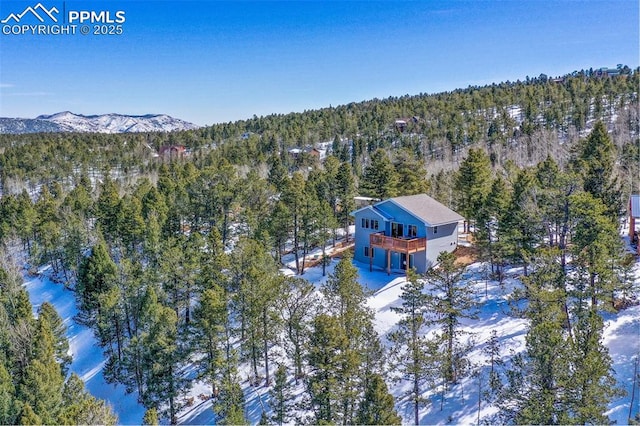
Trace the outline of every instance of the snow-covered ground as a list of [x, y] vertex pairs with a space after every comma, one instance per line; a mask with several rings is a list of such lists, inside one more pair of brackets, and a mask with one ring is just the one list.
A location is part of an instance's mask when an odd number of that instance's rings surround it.
[[[73, 316], [77, 313], [73, 293], [45, 278], [46, 274], [39, 278], [26, 277], [26, 286], [35, 309], [46, 300], [53, 303], [67, 325], [71, 349], [74, 359], [71, 369], [86, 381], [88, 389], [96, 396], [110, 401], [123, 424], [139, 424], [145, 409], [137, 402], [135, 394], [125, 394], [124, 387], [105, 384], [101, 371], [104, 359], [90, 330], [73, 322]], [[518, 279], [523, 270], [515, 268], [506, 271], [507, 278], [502, 286], [494, 281], [486, 281], [482, 263], [476, 263], [469, 266], [464, 278], [473, 289], [478, 306], [478, 319], [464, 321], [464, 326], [475, 345], [469, 356], [472, 366], [486, 369], [487, 360], [482, 350], [492, 331], [496, 330], [501, 342], [501, 354], [506, 357], [525, 348], [526, 320], [510, 317], [507, 296], [519, 283]], [[608, 414], [617, 424], [626, 424], [632, 394], [634, 363], [640, 352], [640, 306], [633, 306], [618, 313], [605, 315], [604, 342], [609, 349], [618, 383], [628, 393], [610, 403]], [[433, 389], [423, 394], [429, 402], [421, 409], [420, 416], [422, 424], [476, 424], [478, 417], [478, 378], [467, 377], [445, 394], [444, 402], [440, 399], [439, 389]], [[369, 271], [369, 265], [355, 262], [360, 275], [360, 283], [372, 292], [367, 304], [376, 311], [375, 324], [383, 342], [388, 345], [386, 335], [393, 330], [399, 318], [390, 308], [401, 305], [400, 295], [405, 279], [403, 275], [389, 275], [379, 270]], [[194, 397], [194, 404], [180, 412], [179, 421], [186, 424], [212, 424], [214, 417], [210, 400], [202, 400], [198, 395], [210, 393], [209, 386], [201, 382], [195, 382], [187, 397]], [[259, 421], [263, 408], [268, 406], [268, 388], [250, 386], [248, 382], [248, 369], [243, 366], [239, 371], [245, 393], [247, 418], [254, 424]], [[407, 389], [408, 383], [391, 383], [391, 391], [396, 397], [398, 411], [407, 423], [412, 420], [412, 405], [401, 396]], [[323, 277], [321, 265], [307, 269], [303, 277], [318, 286], [325, 281], [337, 263], [335, 258], [327, 268], [327, 276]], [[495, 409], [482, 401], [480, 416], [491, 415]], [[638, 388], [632, 412], [638, 412]], [[636, 279], [640, 280], [640, 262], [635, 267]], [[304, 389], [300, 383], [294, 392], [300, 395]]]
[[47, 278], [47, 269], [37, 277], [25, 276], [25, 287], [29, 294], [35, 313], [43, 302], [48, 302], [53, 304], [66, 325], [70, 348], [73, 359], [70, 369], [85, 381], [86, 387], [94, 396], [108, 401], [118, 415], [120, 424], [141, 424], [145, 409], [137, 400], [137, 393], [126, 394], [124, 386], [107, 384], [102, 373], [102, 368], [105, 362], [102, 350], [98, 345], [91, 329], [77, 323], [73, 319], [78, 313], [75, 301], [74, 293], [66, 289], [60, 284], [56, 284]]

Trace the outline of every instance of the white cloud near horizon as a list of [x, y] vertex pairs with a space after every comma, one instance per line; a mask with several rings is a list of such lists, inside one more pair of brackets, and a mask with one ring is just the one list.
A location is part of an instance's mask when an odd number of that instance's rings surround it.
[[16, 93], [7, 93], [2, 96], [4, 96], [8, 97], [9, 96], [14, 96], [19, 97], [17, 96], [28, 97], [51, 96], [55, 94], [54, 93], [50, 92], [20, 92]]

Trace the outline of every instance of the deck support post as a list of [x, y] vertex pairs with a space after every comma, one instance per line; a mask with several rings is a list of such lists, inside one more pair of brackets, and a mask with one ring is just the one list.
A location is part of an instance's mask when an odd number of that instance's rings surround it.
[[391, 250], [387, 249], [389, 250], [386, 250], [387, 260], [387, 274], [390, 275], [391, 265]]

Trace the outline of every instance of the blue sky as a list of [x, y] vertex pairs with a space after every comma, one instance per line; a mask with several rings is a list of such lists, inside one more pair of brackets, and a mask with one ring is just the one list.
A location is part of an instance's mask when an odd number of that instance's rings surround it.
[[[54, 0], [0, 1], [0, 20], [38, 3], [61, 10], [125, 11], [122, 35], [0, 35], [0, 117], [31, 117], [67, 110], [82, 114], [122, 113], [127, 114], [165, 113], [202, 125], [276, 113], [285, 113], [391, 96], [437, 92], [545, 74], [554, 76], [585, 68], [627, 64], [633, 68], [639, 65], [639, 6], [637, 0], [598, 1], [560, 0], [368, 2], [338, 1], [267, 2], [175, 1], [70, 1]], [[27, 17], [20, 23], [37, 23]]]

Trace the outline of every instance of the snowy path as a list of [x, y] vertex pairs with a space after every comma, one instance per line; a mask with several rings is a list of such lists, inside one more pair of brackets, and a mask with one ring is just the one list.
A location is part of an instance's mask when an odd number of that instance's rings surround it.
[[141, 424], [145, 410], [143, 406], [137, 402], [137, 393], [127, 394], [123, 385], [110, 385], [105, 382], [102, 372], [102, 368], [105, 362], [101, 348], [97, 345], [92, 330], [73, 321], [73, 317], [78, 313], [75, 303], [75, 297], [73, 292], [64, 289], [63, 285], [54, 283], [43, 277], [33, 277], [25, 276], [25, 287], [29, 294], [35, 313], [43, 302], [48, 302], [54, 305], [67, 327], [67, 335], [70, 346], [70, 351], [73, 356], [73, 361], [70, 367], [70, 372], [75, 372], [85, 381], [86, 387], [95, 397], [107, 400], [111, 404], [119, 419], [119, 424]]

